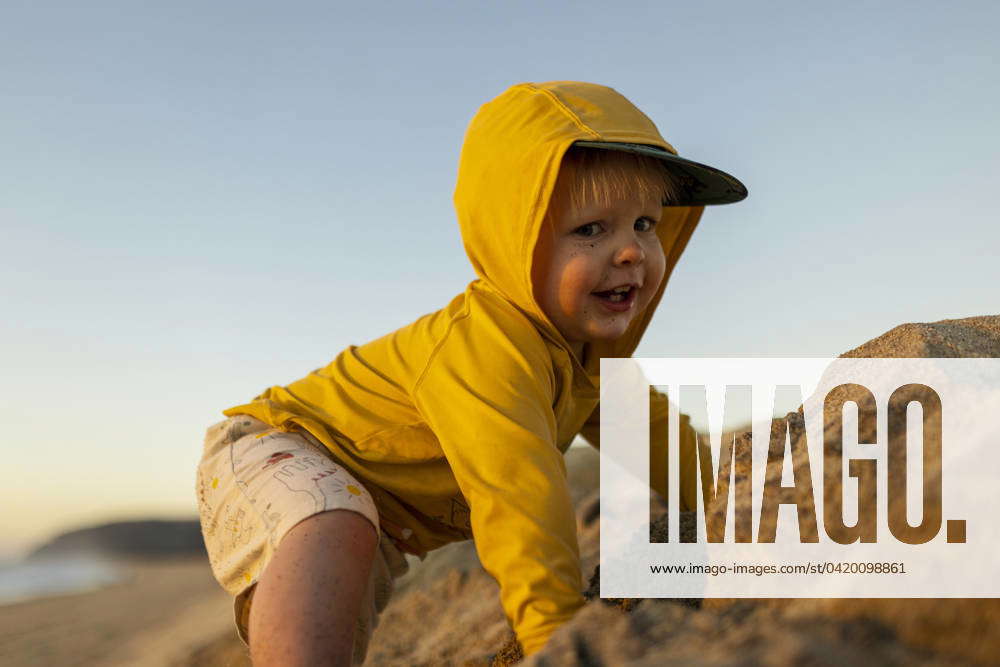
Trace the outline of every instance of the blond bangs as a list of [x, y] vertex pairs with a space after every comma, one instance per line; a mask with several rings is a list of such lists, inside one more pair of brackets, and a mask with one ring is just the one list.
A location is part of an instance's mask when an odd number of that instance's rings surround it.
[[657, 158], [621, 151], [582, 147], [571, 147], [564, 156], [557, 182], [556, 190], [561, 200], [577, 210], [589, 204], [609, 205], [620, 200], [637, 196], [643, 199], [659, 198], [666, 207], [676, 200], [676, 186], [670, 174]]

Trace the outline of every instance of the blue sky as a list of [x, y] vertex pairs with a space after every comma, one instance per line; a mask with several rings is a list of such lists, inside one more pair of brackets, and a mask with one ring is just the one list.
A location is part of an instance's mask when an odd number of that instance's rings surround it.
[[227, 407], [325, 364], [345, 345], [363, 343], [441, 307], [474, 277], [461, 245], [451, 200], [463, 130], [478, 106], [517, 82], [575, 78], [613, 86], [645, 111], [682, 155], [723, 168], [744, 180], [752, 194], [742, 204], [707, 209], [638, 354], [645, 356], [832, 356], [902, 323], [996, 313], [1000, 238], [992, 193], [1000, 169], [998, 5], [986, 2], [784, 3], [328, 3], [58, 3], [8, 2], [0, 15], [0, 224], [7, 252], [0, 268], [0, 368], [7, 379], [0, 391], [7, 479], [0, 500], [20, 510], [6, 520], [0, 553], [12, 553], [78, 523], [151, 515], [188, 516], [195, 512], [193, 482], [204, 430]]

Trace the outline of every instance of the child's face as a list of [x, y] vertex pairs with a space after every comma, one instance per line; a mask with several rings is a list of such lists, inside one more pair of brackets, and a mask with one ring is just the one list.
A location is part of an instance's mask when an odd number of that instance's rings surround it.
[[[644, 197], [619, 198], [607, 204], [589, 202], [575, 208], [557, 192], [540, 234], [535, 253], [536, 296], [543, 311], [579, 355], [584, 343], [613, 340], [623, 335], [632, 319], [648, 305], [657, 291], [665, 271], [665, 257], [655, 230], [662, 214], [662, 197]], [[611, 290], [628, 287], [627, 291], [613, 297]]]

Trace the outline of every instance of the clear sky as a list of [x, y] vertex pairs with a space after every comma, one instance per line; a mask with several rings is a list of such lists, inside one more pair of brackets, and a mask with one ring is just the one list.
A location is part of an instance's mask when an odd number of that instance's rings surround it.
[[1000, 172], [1000, 41], [1000, 5], [994, 2], [730, 2], [395, 2], [60, 2], [6, 2], [0, 16], [0, 226], [5, 253], [0, 268], [0, 417], [3, 423], [2, 556], [81, 523], [146, 516], [194, 516], [194, 474], [206, 426], [221, 419], [221, 410], [324, 365], [346, 345], [366, 342], [441, 307], [475, 277], [462, 249], [451, 200], [463, 131], [478, 106], [517, 82], [575, 78], [610, 85], [638, 104], [682, 154], [740, 176], [752, 193], [744, 203], [707, 209], [638, 353], [643, 356], [835, 356], [901, 323], [997, 313], [1000, 275], [996, 180]]

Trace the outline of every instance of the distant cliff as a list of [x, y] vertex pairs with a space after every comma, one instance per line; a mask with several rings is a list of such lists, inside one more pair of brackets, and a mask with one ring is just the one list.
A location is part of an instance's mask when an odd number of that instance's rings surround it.
[[109, 523], [70, 531], [59, 535], [29, 554], [28, 559], [82, 554], [111, 556], [144, 557], [195, 555], [206, 554], [198, 520], [141, 520]]

